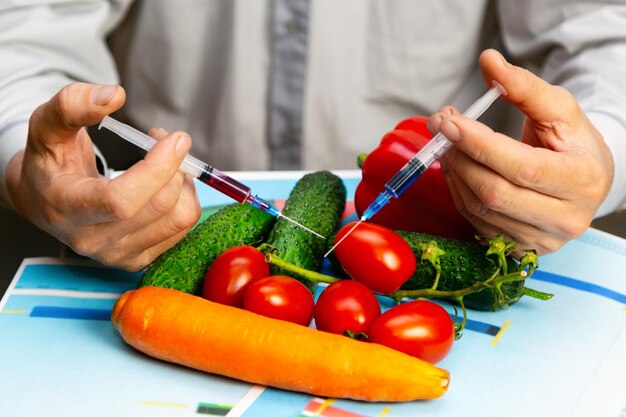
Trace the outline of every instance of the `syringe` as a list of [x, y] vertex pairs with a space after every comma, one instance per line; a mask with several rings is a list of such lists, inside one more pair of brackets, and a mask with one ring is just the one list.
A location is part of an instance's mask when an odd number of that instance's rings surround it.
[[[356, 224], [327, 252], [325, 256], [331, 253], [361, 222], [369, 220], [394, 198], [400, 197], [408, 187], [412, 184], [433, 164], [448, 150], [452, 147], [452, 143], [441, 133], [438, 133], [387, 182], [384, 187], [385, 189], [368, 207], [363, 213]], [[507, 95], [506, 90], [498, 83], [494, 80], [493, 87], [469, 107], [463, 114], [466, 118], [474, 120], [478, 119], [491, 104], [501, 95]]]
[[[278, 208], [266, 201], [256, 195], [253, 195], [249, 187], [220, 171], [190, 155], [186, 155], [179, 169], [183, 172], [190, 175], [214, 189], [240, 203], [247, 203], [278, 218], [282, 218], [319, 237], [325, 240], [325, 237], [290, 218], [284, 215]], [[126, 124], [120, 122], [106, 115], [99, 125], [99, 129], [103, 127], [110, 130], [129, 142], [147, 151], [149, 151], [157, 142], [155, 139]]]

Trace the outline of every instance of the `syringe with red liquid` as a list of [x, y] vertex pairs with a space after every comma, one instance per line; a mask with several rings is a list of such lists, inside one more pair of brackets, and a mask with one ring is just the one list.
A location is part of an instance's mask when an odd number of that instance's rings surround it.
[[[323, 236], [290, 218], [282, 214], [280, 210], [273, 205], [254, 194], [249, 187], [220, 171], [190, 155], [186, 155], [179, 169], [183, 172], [190, 175], [221, 193], [231, 198], [239, 203], [248, 203], [253, 206], [278, 218], [282, 218], [319, 237], [325, 239]], [[157, 142], [155, 139], [145, 134], [130, 126], [120, 122], [106, 115], [98, 127], [110, 130], [129, 142], [147, 151], [149, 151]]]

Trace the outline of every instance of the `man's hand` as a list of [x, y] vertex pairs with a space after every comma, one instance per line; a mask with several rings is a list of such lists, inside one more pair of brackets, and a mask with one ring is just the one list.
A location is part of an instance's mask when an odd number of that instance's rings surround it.
[[108, 179], [98, 174], [91, 140], [85, 127], [99, 123], [103, 117], [120, 108], [126, 98], [122, 88], [117, 86], [101, 86], [77, 83], [65, 87], [48, 102], [37, 108], [30, 119], [27, 148], [12, 160], [7, 171], [7, 185], [16, 210], [37, 226], [65, 243], [78, 253], [92, 258], [106, 264], [132, 270], [140, 270], [183, 237], [199, 218], [200, 209], [192, 179], [186, 177], [177, 170], [191, 144], [191, 138], [183, 132], [168, 133], [158, 128], [149, 133], [159, 141], [145, 158], [114, 179]]
[[523, 247], [537, 249], [539, 253], [553, 252], [570, 240], [579, 236], [587, 229], [600, 205], [608, 194], [613, 174], [613, 160], [600, 132], [595, 129], [570, 93], [563, 89], [549, 84], [524, 69], [511, 65], [497, 51], [487, 50], [480, 56], [480, 64], [486, 84], [490, 86], [495, 79], [508, 91], [505, 98], [526, 115], [520, 141], [495, 132], [481, 123], [465, 118], [453, 107], [445, 107], [429, 119], [429, 128], [435, 132], [440, 131], [455, 145], [442, 159], [442, 165], [456, 205], [482, 235], [495, 235], [503, 232]]

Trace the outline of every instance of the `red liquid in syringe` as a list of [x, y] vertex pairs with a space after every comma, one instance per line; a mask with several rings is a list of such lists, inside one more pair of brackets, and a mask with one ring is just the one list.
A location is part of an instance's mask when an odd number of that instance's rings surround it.
[[214, 169], [210, 166], [206, 165], [198, 179], [204, 183], [236, 201], [240, 203], [249, 202], [251, 192], [250, 188], [243, 184], [219, 171]]

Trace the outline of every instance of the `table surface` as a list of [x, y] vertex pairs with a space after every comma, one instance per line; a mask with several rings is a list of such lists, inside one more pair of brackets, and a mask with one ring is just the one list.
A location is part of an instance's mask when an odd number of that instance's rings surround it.
[[[110, 324], [109, 315], [113, 302], [121, 292], [134, 287], [139, 275], [81, 260], [52, 258], [25, 259], [0, 304], [0, 391], [9, 401], [0, 401], [0, 416], [112, 416], [139, 416], [220, 415], [253, 417], [262, 416], [476, 416], [625, 417], [626, 408], [626, 301], [626, 240], [592, 229], [555, 253], [540, 258], [540, 268], [528, 282], [529, 287], [555, 294], [551, 301], [540, 301], [526, 297], [507, 310], [494, 313], [468, 311], [469, 321], [463, 335], [440, 365], [451, 372], [452, 381], [448, 393], [439, 400], [394, 404], [370, 404], [352, 401], [316, 398], [308, 395], [255, 386], [158, 361], [135, 351], [123, 343]], [[246, 177], [246, 172], [239, 175], [258, 193], [266, 198], [285, 199], [302, 172]], [[199, 189], [202, 206], [226, 203], [210, 190]], [[350, 196], [354, 191], [356, 176], [342, 172]]]

